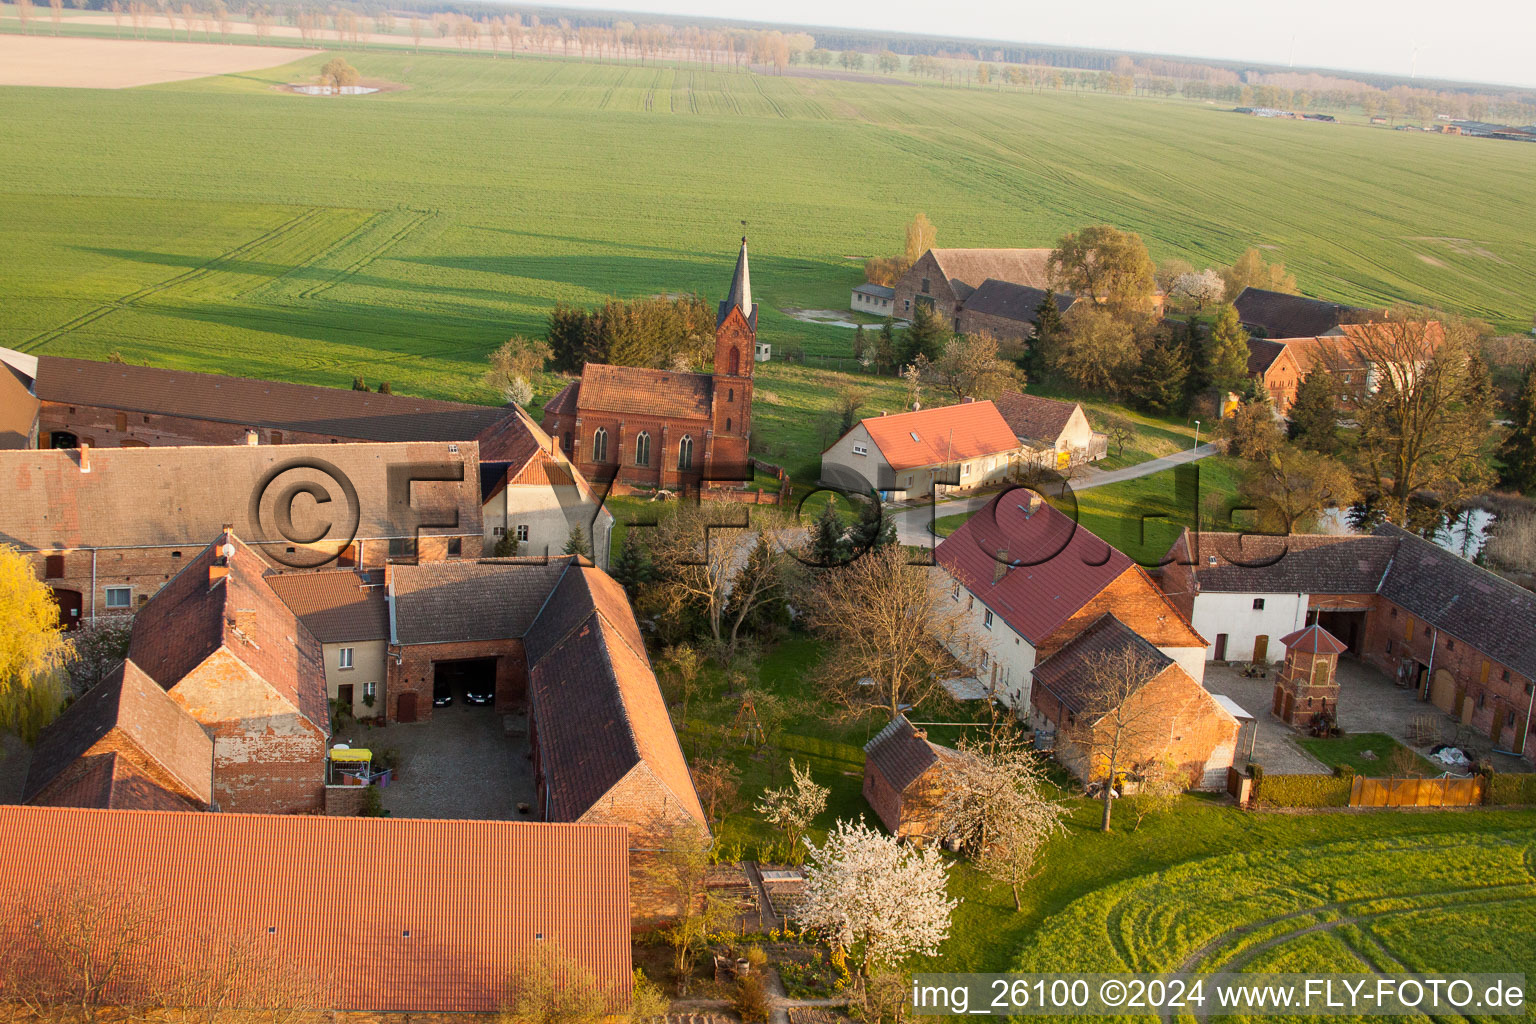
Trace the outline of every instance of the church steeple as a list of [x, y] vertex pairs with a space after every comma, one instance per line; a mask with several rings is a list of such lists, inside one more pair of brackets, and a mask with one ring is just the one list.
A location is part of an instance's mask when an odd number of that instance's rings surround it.
[[754, 323], [755, 306], [752, 302], [747, 247], [747, 239], [743, 235], [739, 253], [728, 296], [719, 306], [717, 325], [721, 324], [733, 309], [739, 308], [750, 323]]

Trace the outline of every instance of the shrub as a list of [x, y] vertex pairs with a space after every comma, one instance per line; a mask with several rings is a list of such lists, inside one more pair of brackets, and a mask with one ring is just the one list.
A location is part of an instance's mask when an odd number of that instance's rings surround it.
[[770, 1008], [767, 993], [761, 975], [753, 973], [738, 979], [732, 1001], [733, 1008], [745, 1024], [766, 1024], [769, 1018]]
[[1347, 806], [1353, 781], [1352, 775], [1263, 775], [1255, 773], [1255, 796], [1262, 804], [1275, 807], [1320, 807]]
[[1485, 802], [1492, 805], [1505, 805], [1536, 804], [1536, 774], [1505, 774], [1489, 773]]

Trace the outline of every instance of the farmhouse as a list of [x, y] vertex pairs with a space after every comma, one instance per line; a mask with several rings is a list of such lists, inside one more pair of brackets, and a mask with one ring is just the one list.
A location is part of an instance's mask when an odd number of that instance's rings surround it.
[[1248, 341], [1249, 354], [1247, 367], [1249, 375], [1259, 381], [1269, 394], [1271, 403], [1277, 413], [1283, 416], [1287, 414], [1295, 400], [1297, 388], [1303, 375], [1294, 352], [1286, 343], [1258, 337], [1250, 337]]
[[1245, 287], [1233, 302], [1241, 323], [1250, 333], [1267, 338], [1297, 338], [1339, 335], [1341, 324], [1364, 317], [1366, 311], [1345, 305], [1291, 294], [1249, 287]]
[[895, 292], [893, 288], [871, 283], [863, 283], [854, 287], [851, 292], [850, 307], [853, 311], [880, 316], [889, 316], [893, 314]]
[[893, 295], [894, 313], [897, 317], [910, 320], [917, 305], [925, 306], [935, 312], [942, 321], [959, 329], [963, 304], [989, 280], [1040, 289], [1049, 288], [1051, 281], [1049, 263], [1050, 249], [929, 249], [896, 282]]
[[587, 478], [597, 483], [676, 490], [740, 484], [752, 478], [749, 450], [757, 307], [752, 300], [746, 241], [744, 237], [728, 295], [719, 305], [712, 374], [586, 363], [579, 381], [571, 383], [545, 406], [542, 425]]
[[214, 743], [197, 721], [173, 698], [130, 659], [68, 707], [39, 737], [33, 750], [22, 800], [27, 804], [148, 810], [207, 810], [213, 806]]
[[1354, 654], [1414, 690], [1418, 697], [1484, 734], [1496, 748], [1519, 752], [1536, 763], [1536, 747], [1525, 742], [1536, 679], [1536, 648], [1528, 641], [1536, 632], [1536, 596], [1488, 571], [1398, 527], [1383, 524], [1368, 536], [1314, 536], [1263, 537], [1226, 534], [1183, 534], [1170, 550], [1160, 580], [1170, 599], [1213, 639], [1205, 655], [1212, 660], [1277, 661], [1283, 655], [1272, 639], [1317, 623]]
[[127, 656], [213, 737], [213, 797], [222, 810], [268, 813], [314, 812], [323, 809], [324, 768], [330, 723], [320, 645], [267, 583], [264, 562], [230, 531], [188, 559], [188, 564], [137, 613]]
[[992, 401], [966, 400], [961, 404], [863, 419], [822, 454], [821, 483], [850, 492], [879, 492], [882, 500], [917, 498], [1005, 483], [1021, 444]]
[[429, 441], [469, 441], [507, 415], [508, 409], [341, 389], [53, 356], [31, 356], [0, 348], [0, 361], [28, 388], [39, 407], [38, 443], [49, 448], [225, 445], [245, 443], [252, 433], [264, 444]]
[[1030, 706], [1031, 672], [1099, 616], [1112, 611], [1122, 623], [1179, 664], [1197, 682], [1203, 679], [1206, 642], [1140, 566], [1028, 490], [1005, 491], [937, 546], [934, 557], [947, 576], [948, 600], [963, 605], [970, 637], [984, 646], [977, 669], [985, 686], [1022, 716]]
[[[1171, 760], [1194, 788], [1219, 789], [1224, 785], [1235, 754], [1238, 724], [1230, 712], [1181, 666], [1108, 611], [1082, 629], [1058, 651], [1033, 669], [1034, 686], [1031, 695], [1038, 730], [1051, 734], [1055, 757], [1083, 782], [1102, 781], [1107, 774], [1107, 753], [1119, 742], [1118, 760], [1127, 767], [1143, 767], [1155, 761]], [[1137, 672], [1132, 678], [1110, 678], [1104, 667], [1111, 664]]]
[[287, 605], [320, 644], [328, 699], [339, 703], [359, 719], [383, 715], [387, 699], [385, 687], [388, 661], [389, 615], [382, 570], [328, 569], [266, 575], [267, 584]]
[[925, 729], [915, 727], [901, 714], [864, 746], [866, 757], [862, 792], [866, 800], [889, 831], [899, 838], [919, 843], [943, 836], [942, 805], [947, 784], [945, 767], [963, 755], [953, 749], [929, 742]]
[[1035, 338], [1038, 326], [1039, 311], [1048, 296], [1054, 301], [1059, 314], [1065, 314], [1076, 301], [1071, 295], [1060, 295], [1046, 289], [988, 277], [963, 301], [956, 323], [957, 331], [965, 334], [988, 333], [999, 339], [1023, 343]]
[[[43, 997], [66, 989], [57, 950], [32, 942], [39, 934], [83, 935], [79, 922], [88, 909], [96, 962], [123, 959], [104, 981], [103, 1001], [132, 1005], [176, 991], [181, 984], [232, 985], [231, 1001], [243, 1005], [311, 1006], [339, 1012], [338, 1020], [378, 1020], [377, 1014], [492, 1013], [502, 1007], [513, 971], [537, 948], [555, 948], [619, 1000], [627, 998], [632, 975], [624, 830], [610, 826], [492, 821], [183, 813], [3, 805], [0, 809], [0, 926], [13, 941], [7, 952], [25, 965], [19, 973]], [[126, 949], [113, 947], [113, 935], [133, 934], [138, 920], [147, 931]], [[445, 872], [474, 878], [445, 885]]]
[[1032, 462], [1043, 467], [1054, 469], [1101, 458], [1107, 453], [1107, 436], [1092, 430], [1080, 403], [1060, 401], [1013, 391], [1005, 391], [993, 401]]
[[487, 430], [479, 439], [480, 476], [483, 498], [481, 517], [484, 527], [483, 550], [491, 553], [505, 536], [516, 542], [514, 554], [544, 556], [561, 554], [573, 530], [579, 529], [589, 542], [597, 566], [607, 568], [613, 517], [602, 505], [603, 499], [548, 434], [521, 409], [513, 405], [513, 412]]

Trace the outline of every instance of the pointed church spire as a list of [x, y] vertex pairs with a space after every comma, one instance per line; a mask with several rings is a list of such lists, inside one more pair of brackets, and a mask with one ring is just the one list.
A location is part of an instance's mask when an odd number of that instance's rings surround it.
[[739, 307], [746, 318], [752, 320], [754, 308], [751, 293], [747, 246], [747, 238], [742, 236], [741, 247], [727, 298], [720, 304], [718, 321], [722, 323], [732, 310]]

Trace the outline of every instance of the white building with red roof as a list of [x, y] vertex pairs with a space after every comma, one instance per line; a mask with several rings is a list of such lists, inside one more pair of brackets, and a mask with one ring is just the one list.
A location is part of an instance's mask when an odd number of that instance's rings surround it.
[[852, 492], [878, 491], [884, 501], [949, 493], [1005, 483], [1011, 466], [1021, 449], [1021, 443], [993, 402], [968, 400], [956, 405], [864, 418], [822, 454], [821, 484]]

